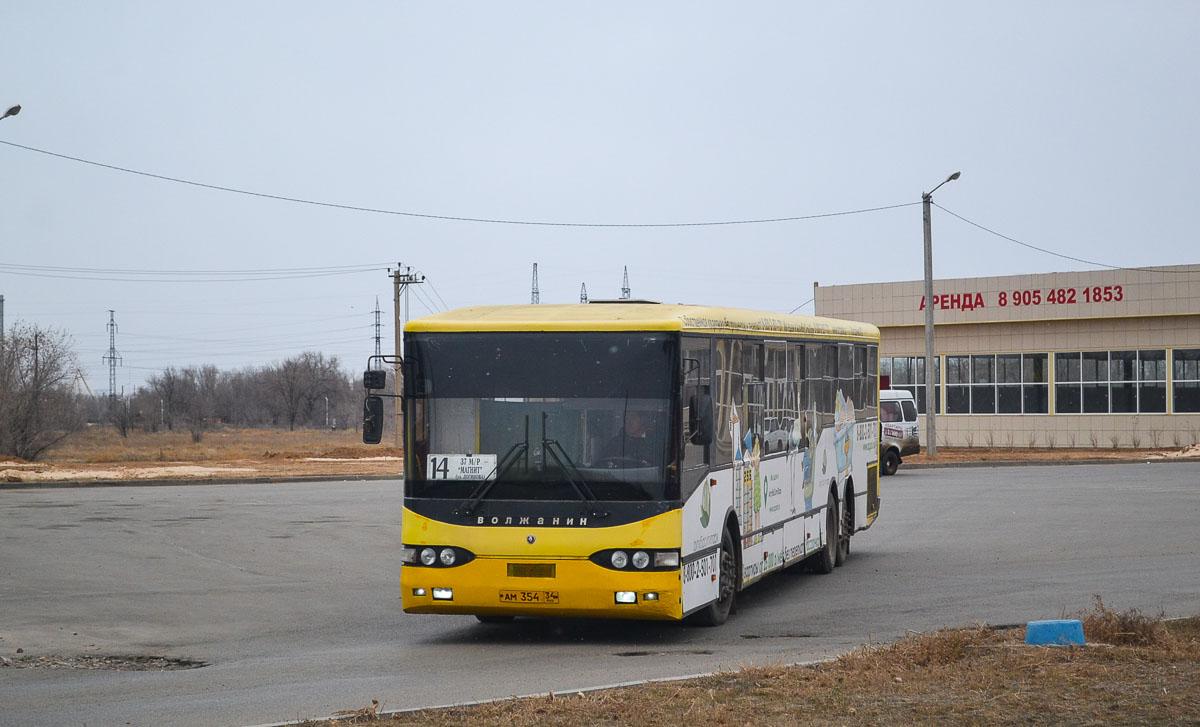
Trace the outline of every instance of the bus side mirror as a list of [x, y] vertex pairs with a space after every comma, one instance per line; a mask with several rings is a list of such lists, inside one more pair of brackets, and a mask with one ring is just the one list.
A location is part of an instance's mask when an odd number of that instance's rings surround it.
[[363, 424], [363, 444], [379, 444], [382, 438], [384, 423], [384, 404], [381, 396], [367, 396], [364, 401]]
[[363, 385], [366, 390], [380, 390], [386, 388], [386, 371], [382, 370], [366, 370], [363, 375]]
[[691, 396], [689, 403], [689, 430], [691, 434], [691, 443], [706, 446], [712, 443], [714, 432], [714, 408], [712, 396], [704, 394]]

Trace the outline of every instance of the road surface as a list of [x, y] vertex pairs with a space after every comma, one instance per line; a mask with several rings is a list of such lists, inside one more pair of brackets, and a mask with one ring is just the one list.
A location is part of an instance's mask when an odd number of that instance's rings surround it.
[[882, 514], [873, 529], [855, 536], [850, 561], [830, 576], [784, 572], [742, 593], [738, 613], [717, 630], [672, 624], [548, 621], [485, 627], [470, 617], [405, 616], [398, 602], [399, 481], [98, 488], [0, 491], [0, 655], [153, 655], [202, 661], [204, 668], [156, 672], [0, 668], [0, 725], [250, 725], [326, 715], [380, 701], [383, 709], [399, 709], [710, 672], [750, 664], [792, 663], [818, 659], [920, 630], [974, 623], [1013, 624], [1088, 608], [1096, 593], [1111, 607], [1177, 615], [1200, 614], [1200, 463], [904, 470], [882, 481]]

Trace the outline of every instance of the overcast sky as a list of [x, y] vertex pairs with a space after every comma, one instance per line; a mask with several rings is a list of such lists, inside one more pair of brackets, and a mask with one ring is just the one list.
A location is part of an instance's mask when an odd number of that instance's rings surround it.
[[[1196, 263], [1200, 156], [1200, 2], [619, 3], [7, 2], [0, 6], [0, 110], [21, 103], [21, 114], [0, 122], [0, 269], [6, 326], [18, 320], [68, 330], [93, 391], [107, 391], [108, 309], [117, 311], [118, 386], [129, 392], [162, 367], [213, 363], [225, 369], [267, 364], [306, 350], [323, 351], [359, 371], [373, 351], [375, 296], [384, 310], [384, 351], [390, 348], [391, 283], [384, 267], [400, 261], [429, 276], [411, 311], [530, 301], [531, 265], [538, 262], [541, 302], [577, 302], [583, 282], [592, 298], [616, 298], [626, 264], [634, 297], [810, 313], [814, 280], [824, 285], [922, 278], [921, 195], [957, 170], [963, 175], [934, 195], [940, 206], [1007, 236], [1075, 258], [1118, 267]], [[1097, 269], [997, 238], [934, 208], [935, 278]], [[302, 204], [171, 182], [51, 156], [11, 144], [166, 177], [284, 197], [398, 213], [560, 223], [641, 224], [743, 221], [910, 205], [871, 213], [769, 223], [679, 227], [573, 227], [456, 221]], [[275, 274], [173, 274], [177, 272], [349, 268], [366, 272], [275, 280], [219, 281]]]

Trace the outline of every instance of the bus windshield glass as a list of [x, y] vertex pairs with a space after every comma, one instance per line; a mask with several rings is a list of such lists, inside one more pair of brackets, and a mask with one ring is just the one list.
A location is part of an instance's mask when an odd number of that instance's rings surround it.
[[406, 338], [405, 393], [408, 408], [405, 419], [412, 451], [407, 460], [406, 493], [412, 497], [535, 500], [595, 499], [604, 501], [669, 500], [677, 489], [669, 480], [678, 474], [671, 464], [675, 436], [673, 410], [678, 368], [678, 338], [664, 333], [629, 332], [415, 333]]

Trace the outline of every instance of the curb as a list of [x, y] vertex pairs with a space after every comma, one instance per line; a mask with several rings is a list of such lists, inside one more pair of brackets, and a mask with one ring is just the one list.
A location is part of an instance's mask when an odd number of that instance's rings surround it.
[[1200, 458], [1193, 457], [1187, 458], [1180, 457], [1176, 458], [1148, 459], [1113, 459], [1109, 458], [1099, 459], [1067, 460], [1007, 460], [987, 461], [902, 463], [900, 468], [907, 469], [979, 468], [994, 467], [1055, 466], [1097, 465], [1114, 465], [1161, 464], [1183, 464], [1200, 462]]
[[[403, 480], [403, 474], [398, 474], [340, 476], [336, 475], [314, 475], [283, 477], [217, 478], [176, 479], [117, 480], [49, 480], [10, 482], [0, 482], [0, 490], [51, 489], [117, 487], [151, 487], [205, 485], [272, 484], [292, 484], [328, 481], [350, 482], [392, 480]], [[1098, 459], [1076, 460], [1008, 460], [986, 461], [901, 463], [902, 470], [1045, 466], [1164, 464], [1184, 464], [1200, 462], [1200, 458], [1166, 458], [1162, 459]]]

